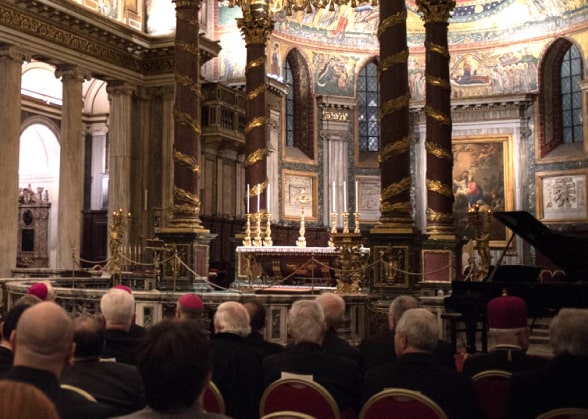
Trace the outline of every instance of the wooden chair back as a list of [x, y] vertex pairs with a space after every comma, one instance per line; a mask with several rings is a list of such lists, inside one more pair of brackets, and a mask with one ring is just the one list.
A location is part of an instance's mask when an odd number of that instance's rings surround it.
[[207, 412], [211, 413], [224, 414], [226, 413], [226, 409], [223, 396], [218, 388], [211, 380], [204, 392], [203, 399], [203, 409]]
[[397, 388], [385, 389], [374, 395], [365, 403], [360, 412], [359, 419], [379, 419], [384, 418], [407, 419], [419, 418], [420, 419], [447, 419], [447, 416], [437, 403], [421, 393], [416, 391]]
[[571, 407], [569, 408], [560, 408], [548, 411], [536, 417], [536, 419], [588, 419], [588, 409], [580, 408], [575, 408]]
[[260, 416], [264, 416], [275, 412], [288, 411], [303, 413], [321, 419], [340, 419], [340, 412], [336, 402], [333, 397], [323, 386], [316, 382], [297, 378], [281, 378], [270, 385], [263, 393], [260, 404]]

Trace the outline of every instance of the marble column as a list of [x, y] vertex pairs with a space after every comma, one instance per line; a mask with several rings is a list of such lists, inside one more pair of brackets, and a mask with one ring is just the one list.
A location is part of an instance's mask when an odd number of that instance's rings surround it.
[[108, 128], [106, 122], [97, 122], [91, 124], [88, 128], [88, 132], [92, 137], [91, 170], [91, 176], [92, 180], [91, 187], [91, 210], [98, 210], [103, 209], [105, 201], [104, 196], [104, 186], [103, 181], [106, 175], [106, 149]]
[[426, 231], [432, 238], [454, 238], [455, 231], [452, 210], [454, 197], [452, 187], [453, 156], [451, 142], [452, 127], [451, 112], [451, 89], [449, 79], [448, 20], [456, 4], [454, 0], [417, 0], [417, 4], [425, 22], [425, 30], [426, 66], [425, 72], [426, 86], [426, 102], [425, 106], [426, 122], [426, 136], [425, 140], [426, 158], [426, 177], [427, 201], [426, 218], [427, 222]]
[[[267, 40], [273, 29], [273, 22], [269, 16], [268, 5], [264, 2], [251, 4], [242, 3], [243, 18], [237, 19], [237, 24], [245, 39], [247, 51], [246, 78], [246, 117], [247, 121], [245, 129], [245, 158], [244, 163], [246, 184], [250, 185], [250, 212], [255, 213], [266, 209], [267, 171], [267, 157], [269, 153], [266, 143], [266, 129], [267, 125], [266, 106], [266, 63], [267, 59], [266, 52], [266, 46]], [[257, 202], [260, 202], [260, 208], [257, 207]]]
[[68, 269], [73, 269], [77, 266], [81, 245], [82, 214], [83, 206], [84, 154], [85, 142], [82, 118], [83, 106], [83, 83], [87, 76], [87, 71], [73, 65], [64, 65], [56, 67], [55, 76], [62, 80], [63, 98], [61, 124], [59, 194], [57, 240], [57, 268]]
[[112, 224], [112, 212], [121, 211], [123, 215], [129, 213], [131, 208], [131, 166], [132, 98], [135, 89], [126, 82], [108, 82], [107, 91], [109, 96], [110, 106], [109, 129], [109, 184], [108, 188], [109, 228]]
[[0, 45], [0, 106], [0, 130], [2, 134], [2, 150], [0, 168], [0, 217], [4, 222], [0, 223], [0, 237], [4, 238], [0, 241], [0, 277], [10, 277], [12, 269], [16, 268], [17, 250], [18, 218], [18, 197], [19, 193], [18, 184], [19, 154], [21, 126], [21, 83], [22, 63], [25, 56], [15, 48], [7, 45]]
[[412, 215], [413, 210], [410, 197], [412, 183], [410, 169], [410, 154], [411, 138], [409, 126], [409, 105], [410, 93], [408, 87], [408, 53], [406, 27], [407, 10], [404, 0], [387, 0], [380, 3], [380, 24], [377, 33], [380, 45], [380, 62], [379, 67], [380, 89], [380, 136], [381, 140], [379, 158], [381, 173], [381, 188], [380, 223], [374, 228], [374, 232], [384, 232], [404, 234], [413, 232], [414, 226]]
[[174, 153], [173, 204], [170, 222], [170, 227], [180, 232], [196, 231], [203, 230], [199, 216], [201, 208], [200, 190], [201, 158], [201, 113], [200, 104], [201, 100], [199, 34], [199, 21], [198, 14], [200, 7], [200, 0], [175, 0], [176, 10], [175, 58], [176, 84], [174, 114]]

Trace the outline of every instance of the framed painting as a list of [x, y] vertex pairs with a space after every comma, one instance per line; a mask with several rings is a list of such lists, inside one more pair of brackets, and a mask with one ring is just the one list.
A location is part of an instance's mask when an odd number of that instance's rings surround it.
[[298, 171], [285, 170], [282, 173], [282, 218], [286, 220], [300, 221], [303, 209], [304, 207], [304, 216], [306, 221], [317, 221], [318, 217], [317, 197], [318, 189], [318, 174]]
[[584, 221], [588, 219], [587, 192], [587, 181], [588, 169], [571, 170], [552, 172], [536, 172], [535, 177], [537, 204], [537, 218], [545, 222], [571, 222]]
[[[468, 211], [478, 205], [482, 208], [494, 211], [508, 211], [514, 209], [514, 187], [512, 153], [512, 136], [482, 136], [478, 137], [453, 138], [452, 148], [454, 160], [453, 171], [453, 186], [454, 199], [453, 213], [457, 237], [473, 238], [474, 231], [468, 224]], [[490, 247], [499, 248], [506, 246], [510, 233], [498, 220], [492, 219], [490, 231]]]

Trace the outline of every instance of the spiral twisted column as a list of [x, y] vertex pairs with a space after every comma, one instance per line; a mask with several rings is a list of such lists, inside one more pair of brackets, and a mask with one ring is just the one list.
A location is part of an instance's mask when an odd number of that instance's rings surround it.
[[237, 19], [237, 24], [243, 35], [246, 42], [247, 53], [246, 74], [246, 100], [245, 157], [244, 164], [246, 184], [251, 185], [250, 196], [245, 198], [250, 200], [248, 207], [252, 213], [258, 212], [266, 206], [267, 176], [267, 157], [269, 153], [266, 141], [266, 126], [267, 122], [266, 109], [266, 46], [267, 40], [273, 29], [273, 22], [268, 11], [268, 4], [265, 1], [261, 2], [242, 3], [243, 18]]
[[406, 27], [407, 10], [404, 0], [387, 0], [380, 3], [381, 18], [377, 35], [379, 39], [381, 60], [379, 67], [380, 91], [380, 132], [381, 144], [379, 158], [381, 174], [381, 188], [380, 223], [374, 230], [382, 229], [394, 233], [412, 233], [414, 229], [412, 217], [412, 205], [410, 199], [411, 182], [410, 167], [409, 101], [410, 97], [408, 86], [408, 53]]
[[199, 217], [201, 205], [199, 194], [200, 175], [201, 135], [201, 115], [200, 111], [201, 91], [199, 81], [200, 73], [199, 28], [198, 14], [200, 6], [200, 0], [175, 0], [176, 8], [175, 65], [175, 78], [176, 88], [173, 115], [174, 119], [173, 182], [173, 202], [170, 222], [173, 227], [194, 230], [202, 230], [201, 222]]
[[425, 22], [426, 74], [426, 102], [425, 106], [426, 122], [426, 137], [425, 142], [427, 166], [426, 171], [427, 206], [426, 213], [427, 225], [426, 230], [431, 238], [453, 237], [455, 232], [452, 209], [454, 198], [452, 187], [453, 156], [451, 142], [452, 129], [451, 108], [451, 89], [449, 79], [448, 20], [456, 4], [454, 0], [417, 0], [417, 4]]

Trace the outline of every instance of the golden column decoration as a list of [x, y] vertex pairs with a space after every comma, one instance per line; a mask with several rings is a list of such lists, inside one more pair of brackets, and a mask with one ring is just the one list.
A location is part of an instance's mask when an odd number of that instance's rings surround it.
[[201, 95], [200, 80], [199, 25], [198, 14], [200, 6], [200, 0], [175, 0], [176, 8], [175, 65], [175, 77], [176, 87], [174, 109], [174, 149], [173, 156], [174, 166], [173, 201], [171, 223], [175, 228], [198, 230], [203, 229], [199, 218], [201, 201], [199, 196], [201, 140], [201, 120], [200, 105]]
[[449, 55], [447, 38], [448, 30], [448, 20], [456, 4], [454, 0], [417, 0], [417, 4], [425, 22], [425, 28], [426, 68], [425, 72], [426, 86], [426, 102], [425, 106], [426, 122], [426, 134], [425, 145], [426, 151], [427, 225], [426, 230], [432, 238], [455, 239], [455, 231], [452, 212], [453, 200], [452, 180], [453, 158], [451, 143], [452, 126], [450, 102], [451, 98], [451, 89], [449, 79]]
[[379, 79], [380, 83], [380, 134], [381, 141], [379, 159], [381, 174], [381, 186], [380, 223], [373, 231], [379, 230], [394, 233], [412, 233], [414, 229], [412, 217], [412, 205], [410, 201], [411, 178], [410, 171], [410, 151], [409, 106], [410, 93], [408, 89], [408, 51], [406, 29], [407, 10], [404, 0], [387, 0], [381, 2], [380, 9], [381, 18], [377, 34], [380, 45]]

